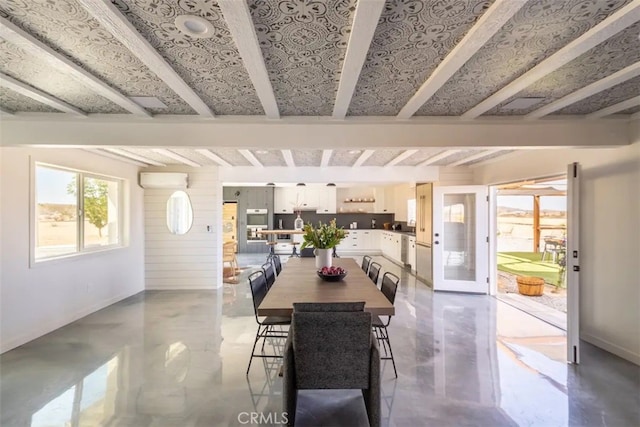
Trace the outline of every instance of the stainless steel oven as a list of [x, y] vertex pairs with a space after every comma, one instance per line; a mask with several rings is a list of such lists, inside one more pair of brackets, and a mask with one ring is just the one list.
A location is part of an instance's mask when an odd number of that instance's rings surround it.
[[266, 236], [261, 234], [260, 231], [268, 229], [268, 209], [247, 209], [246, 214], [247, 243], [262, 243], [267, 241]]

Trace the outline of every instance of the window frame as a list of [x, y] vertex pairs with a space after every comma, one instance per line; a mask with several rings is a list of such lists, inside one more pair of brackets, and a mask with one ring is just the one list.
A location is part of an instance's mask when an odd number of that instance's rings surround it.
[[[30, 207], [30, 237], [29, 241], [30, 267], [47, 263], [53, 263], [61, 261], [119, 249], [126, 247], [125, 225], [124, 220], [125, 197], [124, 196], [126, 179], [119, 177], [83, 170], [42, 161], [33, 160], [31, 164]], [[36, 230], [38, 225], [37, 212], [37, 171], [38, 167], [62, 171], [75, 174], [78, 190], [76, 196], [77, 219], [76, 232], [76, 248], [74, 252], [52, 256], [36, 258], [37, 243], [36, 238]], [[91, 178], [114, 182], [117, 184], [117, 239], [118, 243], [96, 246], [85, 247], [84, 182], [84, 178]]]

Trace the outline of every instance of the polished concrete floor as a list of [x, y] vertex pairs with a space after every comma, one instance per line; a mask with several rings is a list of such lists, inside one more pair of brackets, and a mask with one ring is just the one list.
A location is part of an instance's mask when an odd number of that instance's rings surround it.
[[[148, 291], [127, 299], [0, 356], [1, 392], [1, 426], [185, 426], [274, 425], [282, 420], [282, 383], [277, 374], [280, 363], [255, 358], [248, 378], [244, 376], [256, 327], [246, 278], [252, 268], [245, 269], [238, 285], [226, 285], [219, 292], [199, 291]], [[395, 380], [391, 363], [383, 362], [382, 401], [384, 426], [564, 426], [640, 426], [640, 368], [584, 343], [581, 366], [566, 365], [564, 332], [491, 297], [435, 293], [389, 261], [379, 258], [385, 271], [391, 270], [402, 275], [395, 305], [397, 313], [391, 323], [390, 330], [399, 376]], [[316, 426], [347, 426], [368, 425], [360, 392], [328, 390], [302, 392], [298, 402], [297, 425]], [[242, 258], [240, 263], [258, 265], [265, 257]]]

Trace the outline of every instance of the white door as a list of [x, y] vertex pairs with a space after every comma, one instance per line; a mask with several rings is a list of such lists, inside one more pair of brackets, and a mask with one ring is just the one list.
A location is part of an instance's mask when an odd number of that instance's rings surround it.
[[454, 187], [433, 187], [433, 291], [449, 291], [487, 294], [489, 289], [488, 278], [488, 186], [456, 186]]
[[579, 193], [580, 165], [576, 163], [568, 165], [567, 182], [567, 236], [565, 260], [567, 279], [567, 360], [571, 363], [579, 364], [579, 263]]

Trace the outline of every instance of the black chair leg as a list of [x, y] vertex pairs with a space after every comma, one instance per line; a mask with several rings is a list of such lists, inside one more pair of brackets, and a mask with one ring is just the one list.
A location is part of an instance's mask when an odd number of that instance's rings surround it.
[[393, 365], [395, 377], [396, 378], [398, 377], [397, 372], [394, 356], [393, 355], [392, 348], [389, 337], [388, 331], [385, 326], [385, 339], [386, 339], [389, 350], [391, 360]]
[[250, 369], [253, 357], [254, 357], [255, 349], [260, 336], [260, 328], [261, 326], [259, 325], [257, 330], [256, 335], [252, 349], [248, 366], [246, 374], [248, 376]]

